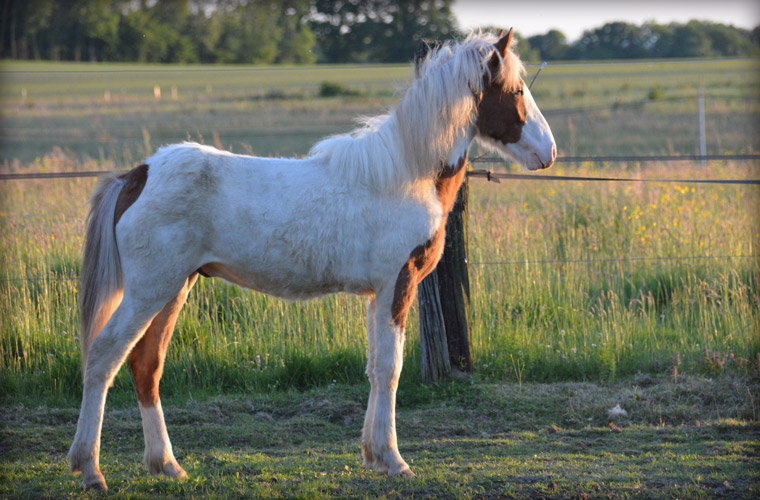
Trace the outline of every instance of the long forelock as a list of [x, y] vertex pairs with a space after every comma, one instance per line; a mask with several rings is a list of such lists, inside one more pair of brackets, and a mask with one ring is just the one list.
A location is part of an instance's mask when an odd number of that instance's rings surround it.
[[[510, 47], [504, 59], [493, 46], [499, 39], [491, 33], [472, 33], [463, 41], [445, 43], [430, 52], [419, 65], [417, 77], [394, 109], [387, 115], [365, 119], [363, 126], [347, 134], [330, 137], [316, 144], [309, 154], [323, 156], [334, 172], [349, 181], [375, 185], [379, 188], [387, 188], [435, 173], [452, 149], [461, 141], [476, 118], [476, 105], [472, 95], [483, 93], [484, 75], [501, 82], [506, 90], [520, 88], [524, 66]], [[499, 73], [494, 75], [490, 73], [489, 62], [495, 53], [500, 60]]]

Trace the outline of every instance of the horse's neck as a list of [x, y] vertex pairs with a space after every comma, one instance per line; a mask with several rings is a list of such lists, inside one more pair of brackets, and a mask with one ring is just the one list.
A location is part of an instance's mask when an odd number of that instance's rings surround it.
[[463, 140], [459, 143], [450, 151], [444, 164], [440, 166], [437, 173], [435, 185], [437, 194], [443, 210], [444, 216], [443, 225], [449, 212], [452, 208], [455, 202], [457, 194], [465, 177], [468, 151], [474, 132], [471, 127], [468, 131]]
[[474, 136], [474, 125], [469, 125], [462, 139], [452, 147], [451, 151], [446, 156], [446, 167], [456, 167], [462, 158], [466, 158], [466, 156]]

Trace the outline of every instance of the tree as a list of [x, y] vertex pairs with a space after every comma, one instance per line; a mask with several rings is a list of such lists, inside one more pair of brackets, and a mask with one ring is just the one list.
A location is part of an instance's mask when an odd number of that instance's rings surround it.
[[750, 34], [750, 39], [751, 43], [756, 47], [753, 47], [754, 50], [760, 48], [760, 25], [759, 25], [754, 28], [753, 29]]
[[231, 63], [250, 63], [257, 64], [274, 62], [278, 54], [279, 45], [282, 38], [283, 30], [278, 24], [279, 12], [279, 2], [275, 0], [249, 0], [251, 1], [237, 3], [225, 13], [222, 23], [223, 28], [216, 52], [218, 62]]
[[212, 63], [218, 61], [215, 52], [223, 33], [223, 16], [220, 11], [215, 10], [208, 15], [194, 15], [189, 18], [186, 30], [188, 37], [193, 41], [195, 53], [199, 61], [203, 63]]
[[712, 55], [712, 50], [711, 41], [707, 31], [698, 22], [692, 21], [685, 25], [675, 24], [671, 25], [673, 31], [672, 50], [671, 54], [666, 54], [665, 57], [708, 57]]
[[279, 47], [279, 52], [275, 62], [279, 63], [302, 64], [313, 63], [316, 58], [312, 51], [316, 41], [315, 36], [306, 22], [303, 13], [309, 11], [309, 0], [286, 0], [281, 3], [280, 16], [278, 22], [283, 31]]
[[428, 38], [444, 40], [458, 36], [450, 6], [453, 0], [312, 0], [311, 11], [307, 18], [316, 37], [320, 60], [324, 62], [401, 62], [410, 60], [421, 40]]
[[75, 23], [81, 27], [79, 43], [82, 48], [77, 47], [77, 51], [81, 51], [83, 59], [87, 59], [91, 61], [106, 60], [112, 59], [118, 42], [119, 8], [123, 2], [108, 0], [92, 0], [78, 2], [78, 8], [74, 10], [76, 18]]
[[[456, 30], [449, 0], [0, 0], [0, 57], [14, 59], [169, 62], [305, 64], [315, 62], [405, 62], [410, 60], [422, 39], [446, 40], [463, 36]], [[662, 25], [647, 23], [640, 26], [616, 21], [586, 32], [572, 45], [561, 31], [555, 30], [525, 39], [521, 38], [516, 50], [524, 60], [680, 57], [757, 57], [760, 53], [760, 26], [751, 31], [712, 22], [692, 21], [685, 24]]]
[[553, 29], [543, 35], [538, 35], [528, 38], [528, 42], [532, 48], [539, 50], [540, 60], [557, 60], [564, 59], [569, 48], [566, 36], [559, 30]]
[[753, 48], [751, 38], [751, 33], [745, 30], [741, 30], [734, 27], [716, 23], [711, 23], [705, 27], [711, 42], [711, 46], [713, 54], [721, 56], [738, 56], [751, 53]]
[[578, 58], [593, 59], [624, 59], [647, 57], [648, 29], [628, 23], [620, 22], [613, 22], [592, 30], [585, 31], [579, 41], [573, 45], [572, 53]]

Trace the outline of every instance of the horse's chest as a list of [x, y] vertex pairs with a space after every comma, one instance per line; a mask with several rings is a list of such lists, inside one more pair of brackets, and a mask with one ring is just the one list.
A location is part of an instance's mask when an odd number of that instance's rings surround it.
[[407, 261], [402, 267], [396, 280], [392, 310], [393, 322], [402, 329], [405, 325], [407, 312], [413, 300], [417, 285], [436, 267], [442, 254], [445, 240], [445, 227], [448, 215], [454, 203], [465, 174], [464, 164], [467, 158], [462, 158], [457, 166], [443, 172], [436, 182], [436, 192], [443, 214], [431, 238], [414, 248]]

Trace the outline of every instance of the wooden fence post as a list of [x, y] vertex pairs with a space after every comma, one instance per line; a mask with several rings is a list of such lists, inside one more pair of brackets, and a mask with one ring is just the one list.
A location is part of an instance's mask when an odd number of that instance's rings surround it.
[[418, 286], [419, 315], [421, 342], [421, 378], [424, 383], [431, 383], [448, 378], [451, 374], [451, 368], [443, 316], [440, 302], [438, 277], [436, 272], [431, 272]]
[[[470, 298], [467, 257], [466, 211], [467, 205], [468, 185], [466, 180], [457, 195], [457, 199], [447, 221], [444, 253], [437, 267], [418, 287], [421, 344], [422, 356], [422, 377], [424, 382], [433, 382], [448, 375], [447, 364], [456, 373], [471, 373], [473, 369], [469, 341], [468, 319]], [[446, 342], [446, 350], [439, 347], [440, 339], [445, 336]], [[438, 327], [442, 318], [442, 328]], [[444, 359], [448, 352], [448, 362]]]

